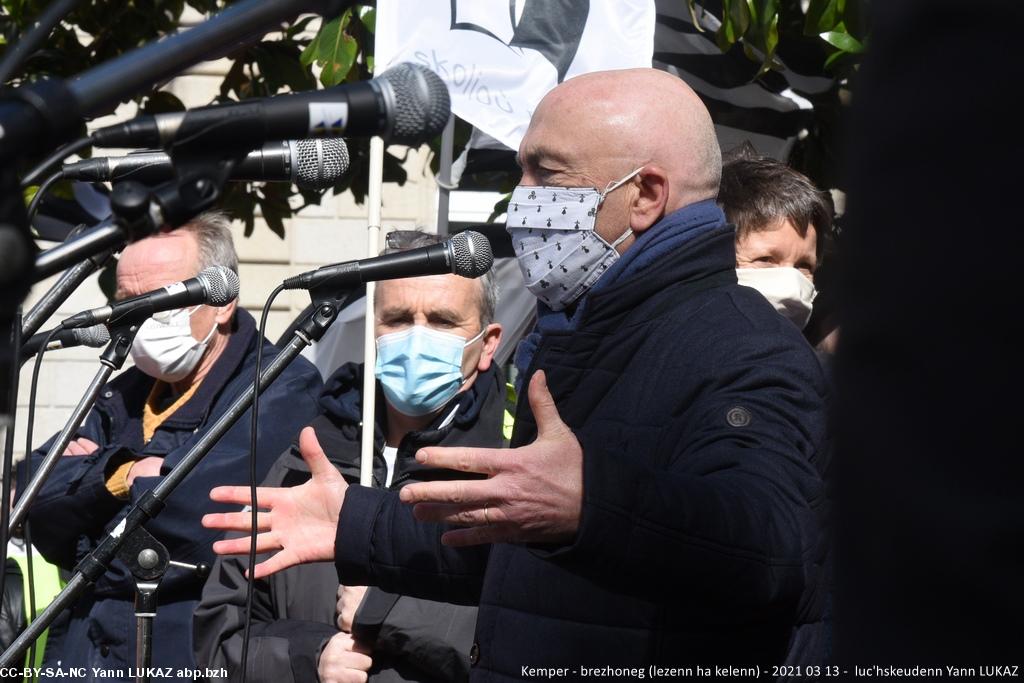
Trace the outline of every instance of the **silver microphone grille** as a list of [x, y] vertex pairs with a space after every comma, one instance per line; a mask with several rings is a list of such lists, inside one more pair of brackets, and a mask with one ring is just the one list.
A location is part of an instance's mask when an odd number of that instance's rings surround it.
[[225, 306], [238, 296], [239, 290], [239, 278], [235, 272], [223, 266], [213, 266], [202, 271], [197, 277], [203, 285], [207, 295], [206, 305], [215, 306]]
[[450, 241], [454, 265], [452, 273], [469, 278], [477, 278], [488, 272], [493, 264], [493, 255], [490, 243], [486, 237], [478, 232], [468, 230], [459, 233], [452, 237]]
[[295, 170], [294, 175], [294, 182], [300, 187], [308, 189], [324, 189], [332, 186], [342, 177], [349, 167], [350, 159], [346, 143], [340, 138], [318, 138], [290, 141], [289, 144]]
[[105, 326], [100, 324], [85, 328], [73, 329], [74, 336], [78, 343], [84, 346], [96, 348], [103, 346], [110, 340], [110, 336], [109, 332]]
[[403, 62], [385, 71], [379, 78], [391, 87], [394, 97], [394, 125], [390, 141], [400, 144], [416, 145], [426, 142], [442, 132], [451, 114], [451, 103], [448, 89], [443, 80], [428, 68], [418, 64]]

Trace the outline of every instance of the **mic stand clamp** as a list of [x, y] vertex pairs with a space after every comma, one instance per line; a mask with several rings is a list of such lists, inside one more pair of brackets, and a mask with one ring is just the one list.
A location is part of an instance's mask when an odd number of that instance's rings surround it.
[[125, 180], [115, 183], [110, 198], [112, 211], [116, 221], [128, 234], [130, 242], [153, 234], [165, 226], [178, 227], [216, 204], [221, 197], [223, 188], [235, 166], [253, 147], [236, 147], [229, 150], [204, 151], [188, 147], [174, 147], [169, 151], [176, 176], [167, 182], [151, 187], [137, 181]]
[[9, 533], [14, 533], [25, 520], [30, 506], [72, 439], [93, 406], [102, 388], [107, 382], [114, 371], [121, 369], [129, 354], [133, 341], [141, 323], [110, 328], [111, 339], [100, 356], [101, 366], [88, 388], [69, 418], [61, 432], [52, 444], [39, 469], [34, 473], [33, 478], [19, 498], [10, 520]]
[[129, 534], [116, 555], [129, 569], [135, 578], [136, 586], [135, 611], [136, 619], [136, 683], [148, 683], [151, 677], [153, 634], [153, 626], [158, 606], [157, 595], [161, 581], [168, 567], [172, 566], [192, 571], [201, 581], [208, 576], [210, 567], [204, 563], [194, 565], [170, 560], [167, 548], [141, 525]]
[[135, 578], [136, 586], [135, 611], [136, 619], [136, 683], [148, 683], [152, 657], [153, 624], [158, 606], [157, 594], [160, 582], [169, 564], [169, 555], [166, 547], [144, 528], [140, 526], [133, 530], [126, 538], [123, 544], [117, 552], [117, 558], [126, 564]]

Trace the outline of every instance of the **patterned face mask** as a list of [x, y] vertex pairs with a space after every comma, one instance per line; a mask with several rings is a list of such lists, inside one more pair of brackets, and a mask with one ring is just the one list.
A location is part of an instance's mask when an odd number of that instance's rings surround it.
[[509, 202], [506, 227], [511, 237], [518, 262], [528, 289], [553, 310], [561, 311], [586, 293], [618, 258], [615, 248], [632, 234], [631, 228], [610, 244], [597, 234], [595, 228], [597, 212], [607, 195], [639, 173], [642, 167], [613, 182], [602, 192], [594, 188], [570, 188], [535, 186], [518, 186], [513, 192]]

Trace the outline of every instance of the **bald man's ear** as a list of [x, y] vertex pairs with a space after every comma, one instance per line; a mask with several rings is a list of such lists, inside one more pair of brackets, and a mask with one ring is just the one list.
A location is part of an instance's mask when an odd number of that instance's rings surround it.
[[635, 233], [642, 233], [660, 220], [665, 214], [669, 193], [669, 181], [667, 173], [659, 167], [654, 165], [647, 165], [641, 170], [636, 179], [640, 190], [631, 207], [630, 216], [630, 226]]

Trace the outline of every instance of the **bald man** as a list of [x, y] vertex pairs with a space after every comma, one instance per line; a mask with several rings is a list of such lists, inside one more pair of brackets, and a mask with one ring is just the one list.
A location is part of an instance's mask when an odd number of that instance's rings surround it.
[[[655, 667], [677, 667], [676, 675], [697, 675], [696, 668], [735, 667], [730, 675], [778, 674], [777, 664], [820, 664], [823, 537], [819, 517], [824, 382], [812, 349], [758, 292], [736, 285], [733, 230], [715, 203], [722, 163], [711, 120], [697, 96], [677, 78], [652, 70], [628, 70], [579, 76], [555, 88], [540, 102], [519, 150], [523, 178], [510, 199], [507, 223], [527, 286], [539, 298], [539, 327], [516, 356], [529, 390], [519, 405], [511, 449], [425, 448], [416, 456], [423, 464], [488, 475], [486, 479], [410, 484], [399, 495], [343, 484], [309, 432], [303, 435], [302, 450], [315, 476], [304, 488], [260, 494], [271, 513], [260, 520], [259, 548], [279, 551], [256, 572], [262, 576], [294, 563], [333, 557], [342, 583], [365, 583], [450, 601], [480, 600], [471, 681], [501, 681], [542, 677], [629, 680]], [[203, 523], [220, 528], [249, 529], [245, 515], [209, 515]], [[217, 501], [247, 502], [247, 491], [225, 488], [212, 492]], [[245, 538], [217, 544], [217, 553], [244, 552]]]

